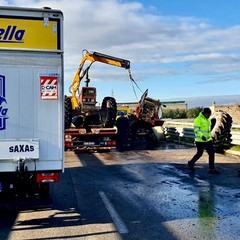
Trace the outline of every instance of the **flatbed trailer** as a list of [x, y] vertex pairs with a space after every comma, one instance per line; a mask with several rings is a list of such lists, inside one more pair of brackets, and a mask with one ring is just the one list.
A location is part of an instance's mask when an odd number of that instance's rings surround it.
[[101, 151], [108, 151], [112, 150], [116, 148], [116, 139], [117, 129], [115, 128], [92, 128], [90, 132], [86, 132], [86, 128], [70, 128], [65, 130], [65, 151], [70, 150], [75, 152], [94, 151], [100, 152]]

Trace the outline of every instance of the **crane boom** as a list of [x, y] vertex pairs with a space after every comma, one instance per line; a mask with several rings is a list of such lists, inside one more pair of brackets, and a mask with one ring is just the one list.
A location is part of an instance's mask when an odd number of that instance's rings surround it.
[[[76, 94], [80, 86], [81, 81], [82, 79], [88, 71], [93, 63], [96, 62], [100, 62], [111, 65], [127, 69], [130, 69], [130, 61], [123, 59], [115, 57], [100, 53], [96, 52], [90, 52], [86, 51], [86, 52], [82, 59], [73, 79], [72, 83], [70, 87], [72, 95], [71, 99], [72, 105], [72, 109], [77, 109], [79, 105], [78, 100]], [[83, 73], [82, 74], [83, 68], [83, 67], [86, 61], [90, 61], [91, 63]]]

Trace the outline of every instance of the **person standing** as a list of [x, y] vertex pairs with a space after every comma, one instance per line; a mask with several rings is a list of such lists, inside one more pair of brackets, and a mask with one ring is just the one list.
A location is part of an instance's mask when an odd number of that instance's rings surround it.
[[119, 150], [124, 150], [128, 145], [129, 126], [129, 121], [127, 117], [125, 117], [123, 112], [120, 112], [120, 115], [116, 121], [116, 126], [118, 131], [117, 132], [117, 148], [121, 149]]
[[211, 122], [209, 119], [211, 112], [210, 108], [204, 108], [202, 112], [199, 113], [198, 117], [195, 118], [194, 123], [195, 142], [196, 144], [197, 152], [189, 162], [188, 160], [188, 165], [191, 170], [194, 170], [194, 166], [198, 159], [200, 159], [203, 154], [204, 150], [206, 150], [208, 154], [209, 158], [209, 174], [220, 174], [220, 173], [215, 167], [215, 152], [213, 144], [213, 140], [211, 134]]

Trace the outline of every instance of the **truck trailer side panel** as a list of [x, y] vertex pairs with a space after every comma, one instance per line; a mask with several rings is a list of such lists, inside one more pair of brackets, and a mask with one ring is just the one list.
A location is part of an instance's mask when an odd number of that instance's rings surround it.
[[30, 192], [35, 195], [35, 186], [46, 195], [49, 182], [58, 181], [59, 175], [64, 169], [64, 120], [63, 53], [63, 16], [61, 11], [47, 8], [48, 9], [21, 8], [15, 7], [0, 7], [0, 196], [4, 192], [16, 190], [16, 195], [22, 194], [23, 190]]
[[[0, 54], [0, 74], [4, 79], [5, 97], [6, 101], [0, 105], [7, 109], [6, 129], [0, 131], [0, 141], [6, 139], [39, 139], [39, 160], [36, 165], [36, 170], [50, 170], [63, 169], [63, 153], [62, 149], [63, 139], [62, 121], [63, 117], [62, 97], [63, 83], [58, 80], [62, 78], [61, 68], [62, 60], [58, 54], [50, 54], [15, 53], [13, 56], [6, 52]], [[41, 99], [41, 91], [43, 87], [41, 84], [41, 76], [50, 76], [55, 77], [58, 81], [56, 87], [58, 92], [57, 99]], [[14, 165], [1, 163], [3, 168], [8, 165], [8, 170], [13, 171]], [[15, 157], [12, 153], [13, 158], [17, 159], [20, 149], [15, 148]], [[32, 162], [29, 166], [29, 170], [35, 169], [35, 163]], [[54, 88], [55, 86], [47, 85], [45, 87]], [[25, 59], [23, 64], [21, 59]]]

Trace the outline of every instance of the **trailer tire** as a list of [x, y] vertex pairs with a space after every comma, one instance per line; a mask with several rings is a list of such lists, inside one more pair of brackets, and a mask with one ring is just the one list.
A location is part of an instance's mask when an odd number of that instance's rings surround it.
[[66, 96], [65, 95], [64, 107], [65, 107], [64, 111], [65, 109], [64, 114], [64, 128], [66, 129], [70, 128], [72, 121], [72, 109], [71, 98], [70, 98]]
[[214, 142], [214, 147], [216, 152], [219, 153], [223, 153], [228, 149], [231, 147], [231, 141], [232, 143], [231, 135], [232, 117], [227, 113], [223, 111], [217, 111], [213, 113], [210, 118], [212, 125], [211, 134], [213, 138]]
[[116, 120], [117, 110], [117, 106], [115, 98], [111, 97], [105, 97], [102, 102], [101, 109], [101, 119], [103, 127], [107, 127], [112, 128], [114, 125]]

